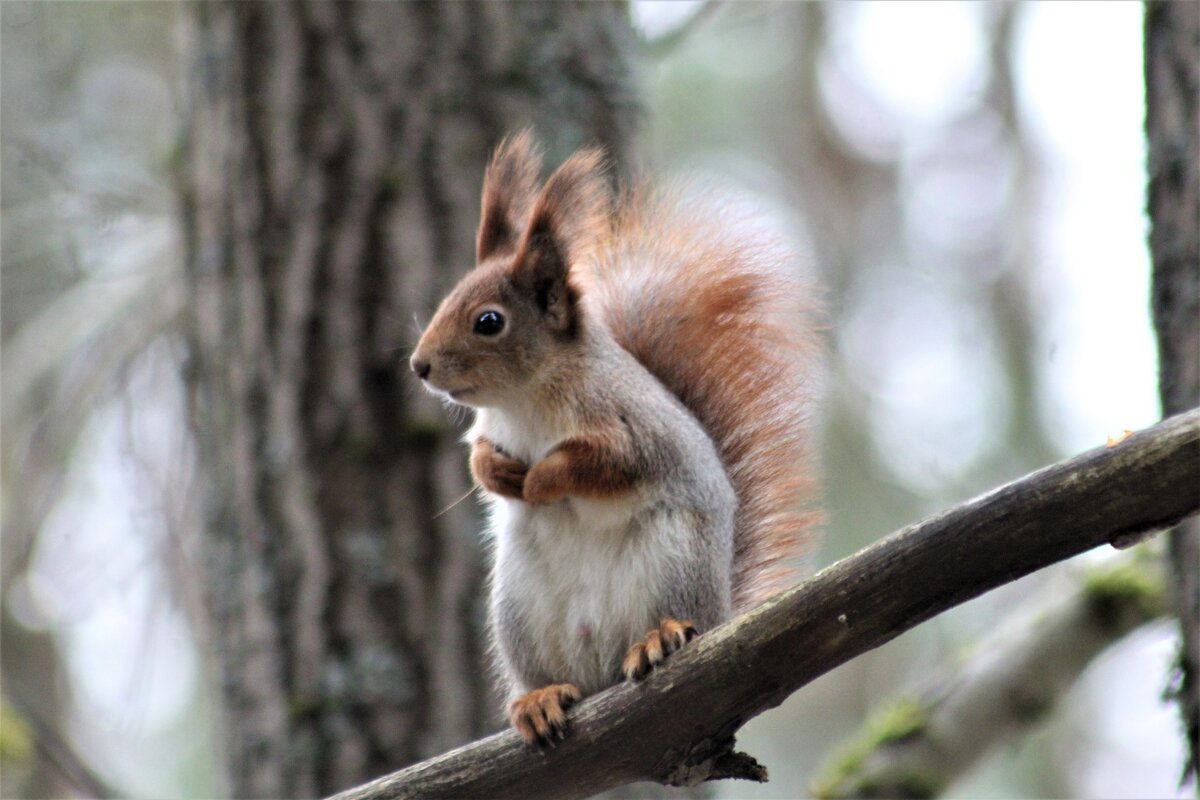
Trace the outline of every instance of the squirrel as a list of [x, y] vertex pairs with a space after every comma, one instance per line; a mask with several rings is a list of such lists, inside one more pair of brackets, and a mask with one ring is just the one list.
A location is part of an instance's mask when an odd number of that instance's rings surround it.
[[474, 268], [443, 301], [419, 340], [410, 365], [429, 390], [475, 411], [469, 468], [489, 503], [495, 554], [490, 586], [492, 648], [509, 693], [508, 718], [527, 744], [546, 746], [565, 736], [568, 706], [623, 679], [639, 680], [685, 643], [781, 589], [817, 525], [806, 433], [806, 398], [816, 339], [811, 292], [793, 275], [791, 251], [742, 209], [713, 197], [686, 198], [683, 189], [610, 191], [600, 150], [574, 153], [539, 186], [541, 151], [527, 131], [502, 141], [485, 171]]

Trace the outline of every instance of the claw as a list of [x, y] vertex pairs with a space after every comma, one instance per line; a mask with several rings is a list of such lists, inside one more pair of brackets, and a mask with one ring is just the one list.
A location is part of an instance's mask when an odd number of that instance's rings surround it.
[[551, 749], [567, 735], [568, 719], [564, 711], [583, 697], [578, 688], [570, 684], [555, 684], [520, 695], [509, 704], [510, 721], [526, 743], [542, 750]]
[[662, 618], [659, 627], [648, 632], [644, 640], [634, 644], [629, 648], [622, 664], [622, 672], [626, 680], [633, 681], [642, 679], [655, 667], [662, 663], [667, 656], [681, 648], [698, 634], [691, 622], [676, 620], [672, 618]]

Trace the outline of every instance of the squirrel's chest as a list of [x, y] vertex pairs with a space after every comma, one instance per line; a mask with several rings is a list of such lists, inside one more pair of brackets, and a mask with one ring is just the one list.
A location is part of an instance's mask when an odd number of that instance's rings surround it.
[[574, 427], [569, 419], [540, 415], [531, 410], [526, 414], [499, 413], [488, 409], [480, 409], [477, 413], [475, 422], [466, 438], [469, 443], [479, 436], [483, 436], [495, 444], [505, 453], [530, 465], [542, 459], [560, 442], [573, 434]]
[[672, 566], [670, 540], [678, 538], [677, 532], [663, 529], [665, 520], [632, 500], [592, 502], [574, 500], [539, 509], [524, 504], [504, 502], [497, 509], [497, 570], [495, 590], [517, 618], [528, 641], [514, 646], [524, 650], [516, 656], [529, 662], [529, 672], [556, 681], [571, 681], [588, 693], [613, 683], [618, 678], [620, 661], [627, 648], [657, 622], [663, 611], [660, 600]]

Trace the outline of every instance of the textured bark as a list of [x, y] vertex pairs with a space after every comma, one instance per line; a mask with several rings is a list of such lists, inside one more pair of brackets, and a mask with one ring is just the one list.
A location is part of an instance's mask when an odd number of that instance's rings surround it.
[[765, 771], [749, 757], [732, 751], [734, 734], [747, 720], [778, 704], [806, 683], [947, 609], [1034, 571], [1092, 548], [1165, 528], [1200, 510], [1200, 413], [1200, 409], [1169, 419], [1110, 448], [1101, 448], [1039, 471], [901, 531], [824, 570], [792, 590], [696, 639], [640, 684], [622, 684], [585, 700], [570, 714], [572, 728], [566, 739], [547, 755], [531, 752], [511, 730], [338, 795], [340, 800], [457, 797], [520, 798], [581, 797], [612, 786], [645, 779], [686, 785], [719, 778], [765, 779]]
[[[1200, 112], [1196, 101], [1200, 92], [1200, 5], [1193, 2], [1147, 4], [1145, 23], [1145, 71], [1147, 95], [1148, 204], [1151, 221], [1150, 247], [1153, 261], [1152, 305], [1160, 355], [1160, 393], [1164, 416], [1200, 406]], [[1174, 607], [1179, 618], [1182, 643], [1175, 691], [1188, 738], [1190, 758], [1184, 773], [1194, 778], [1200, 753], [1200, 522], [1193, 520], [1170, 533], [1168, 553], [1172, 576]]]
[[592, 141], [625, 162], [634, 120], [627, 64], [631, 36], [622, 6], [605, 4], [381, 3], [197, 3], [188, 140], [180, 177], [187, 262], [190, 411], [206, 481], [205, 630], [222, 697], [231, 794], [291, 798], [332, 792], [463, 742], [486, 728], [493, 708], [481, 662], [480, 561], [471, 503], [438, 515], [469, 490], [463, 455], [444, 411], [418, 389], [405, 364], [421, 320], [472, 261], [480, 176], [489, 150], [504, 133], [533, 124], [553, 156]]

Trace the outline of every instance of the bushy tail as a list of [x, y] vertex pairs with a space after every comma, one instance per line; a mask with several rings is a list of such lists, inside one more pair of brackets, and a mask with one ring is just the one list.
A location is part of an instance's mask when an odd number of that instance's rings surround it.
[[577, 274], [586, 303], [605, 319], [618, 341], [684, 402], [716, 442], [740, 502], [736, 518], [733, 602], [735, 610], [744, 610], [778, 591], [791, 576], [818, 523], [806, 417], [817, 344], [814, 315], [816, 301], [794, 273], [795, 256], [781, 240], [734, 203], [708, 197], [686, 198], [681, 191], [673, 193], [636, 192], [619, 201], [610, 232], [592, 264]]

